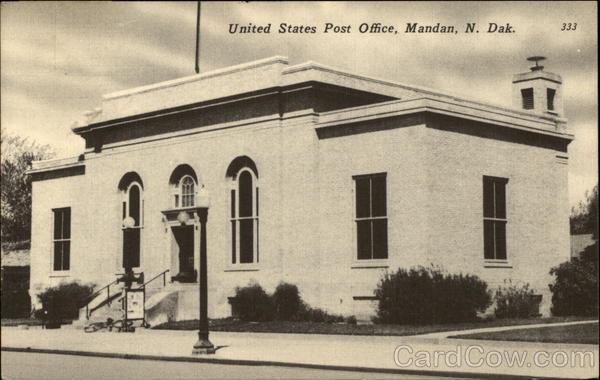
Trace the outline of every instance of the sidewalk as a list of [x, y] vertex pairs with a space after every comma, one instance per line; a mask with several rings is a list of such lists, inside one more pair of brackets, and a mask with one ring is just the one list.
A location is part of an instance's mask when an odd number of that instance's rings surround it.
[[[506, 326], [502, 326], [455, 331], [446, 331], [419, 335], [419, 337], [428, 339], [443, 338], [449, 338], [447, 337], [467, 334], [471, 334], [503, 331], [536, 328], [540, 328], [556, 326], [566, 326], [583, 324], [594, 323], [599, 324], [598, 320], [584, 320], [580, 321], [564, 322], [545, 324], [541, 323], [537, 324]], [[520, 344], [523, 342], [513, 342], [516, 344]]]
[[[218, 349], [216, 354], [199, 356], [190, 354], [198, 335], [193, 331], [147, 330], [140, 329], [133, 333], [98, 332], [88, 333], [69, 327], [55, 330], [44, 330], [39, 328], [23, 329], [16, 327], [3, 327], [0, 336], [2, 349], [27, 350], [47, 352], [60, 351], [75, 354], [186, 361], [210, 361], [234, 364], [254, 364], [296, 366], [363, 371], [370, 370], [386, 372], [473, 376], [481, 375], [498, 378], [498, 374], [533, 377], [596, 377], [598, 373], [598, 347], [593, 345], [554, 344], [453, 339], [447, 339], [446, 335], [467, 334], [476, 330], [418, 336], [360, 336], [211, 332], [210, 339]], [[528, 355], [522, 364], [507, 365], [506, 354]], [[545, 359], [546, 366], [535, 365], [534, 358], [536, 352], [543, 352], [541, 359]], [[580, 361], [582, 355], [587, 355], [587, 362], [582, 366]]]

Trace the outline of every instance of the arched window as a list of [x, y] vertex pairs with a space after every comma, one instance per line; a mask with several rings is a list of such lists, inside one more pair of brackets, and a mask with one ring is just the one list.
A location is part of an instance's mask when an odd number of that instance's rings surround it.
[[139, 183], [133, 181], [128, 188], [127, 193], [127, 199], [126, 201], [127, 205], [126, 209], [127, 211], [125, 216], [124, 214], [124, 219], [128, 217], [133, 218], [133, 228], [137, 228], [141, 227], [141, 214], [142, 208], [141, 191], [141, 187]]
[[170, 177], [169, 181], [172, 203], [172, 207], [179, 208], [194, 207], [196, 203], [196, 192], [199, 181], [198, 182], [198, 177], [192, 167], [186, 164], [181, 164], [175, 168]]
[[119, 188], [122, 193], [123, 200], [122, 203], [122, 221], [123, 241], [122, 262], [123, 268], [135, 268], [140, 266], [141, 248], [141, 232], [143, 225], [143, 185], [141, 179], [137, 173], [130, 172], [123, 177], [119, 184]]
[[243, 167], [234, 178], [234, 185], [231, 191], [231, 221], [232, 243], [232, 264], [238, 264], [259, 263], [259, 246], [258, 242], [259, 230], [259, 217], [257, 177], [255, 173], [247, 167]]
[[181, 207], [193, 207], [195, 204], [195, 182], [191, 176], [187, 175], [181, 179], [180, 183], [181, 203]]

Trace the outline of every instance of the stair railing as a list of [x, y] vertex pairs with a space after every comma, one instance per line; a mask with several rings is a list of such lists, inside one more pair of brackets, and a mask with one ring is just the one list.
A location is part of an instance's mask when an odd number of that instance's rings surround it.
[[[110, 304], [111, 300], [111, 286], [118, 284], [118, 279], [104, 286], [87, 298], [85, 308], [86, 306], [86, 319], [89, 319], [90, 315], [90, 311], [89, 306], [90, 302], [96, 298], [99, 295], [106, 290], [106, 302]], [[166, 274], [171, 270], [166, 269], [149, 280], [140, 286], [139, 289], [145, 289], [148, 284], [161, 277], [163, 281], [163, 287], [166, 286]], [[115, 294], [113, 291], [113, 297]]]
[[170, 271], [170, 269], [167, 269], [162, 272], [158, 274], [140, 286], [139, 289], [145, 289], [148, 284], [153, 281], [162, 276], [163, 282], [163, 287], [167, 286], [166, 285], [166, 273]]
[[116, 285], [118, 282], [118, 280], [114, 280], [114, 281], [106, 285], [94, 293], [90, 296], [88, 298], [86, 301], [86, 319], [89, 319], [90, 316], [89, 303], [99, 295], [106, 289], [107, 295], [106, 299], [109, 304], [110, 302], [110, 296], [111, 298], [110, 288], [112, 285]]

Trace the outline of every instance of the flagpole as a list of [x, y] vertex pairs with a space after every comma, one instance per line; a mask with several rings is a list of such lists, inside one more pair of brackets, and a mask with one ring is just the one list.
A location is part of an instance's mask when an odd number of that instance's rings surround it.
[[200, 1], [198, 1], [197, 4], [197, 15], [196, 36], [196, 41], [195, 62], [195, 71], [198, 75], [199, 71], [199, 54], [200, 24], [200, 11], [201, 13]]

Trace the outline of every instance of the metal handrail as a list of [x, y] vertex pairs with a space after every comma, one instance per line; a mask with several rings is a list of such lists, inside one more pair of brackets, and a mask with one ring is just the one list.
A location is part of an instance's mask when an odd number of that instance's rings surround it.
[[158, 274], [154, 277], [140, 286], [139, 289], [145, 289], [146, 285], [155, 280], [161, 276], [163, 277], [163, 286], [166, 286], [166, 273], [170, 271], [170, 269], [167, 269], [162, 272]]
[[89, 318], [90, 314], [89, 309], [89, 303], [93, 300], [99, 295], [106, 289], [107, 293], [107, 300], [110, 301], [110, 286], [118, 283], [118, 280], [114, 280], [114, 281], [106, 285], [94, 293], [90, 296], [88, 298], [86, 301], [86, 318], [90, 319]]
[[[89, 307], [89, 303], [99, 295], [106, 289], [107, 293], [106, 301], [110, 302], [110, 296], [111, 298], [110, 290], [110, 286], [117, 284], [119, 281], [118, 279], [106, 285], [91, 295], [86, 301], [86, 318], [89, 319], [90, 313]], [[145, 289], [146, 285], [153, 281], [162, 276], [163, 280], [163, 287], [166, 286], [166, 273], [170, 271], [170, 269], [167, 269], [162, 272], [158, 274], [148, 281], [141, 285], [138, 289]]]

